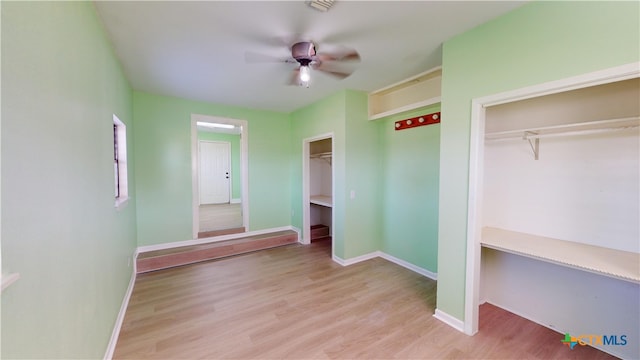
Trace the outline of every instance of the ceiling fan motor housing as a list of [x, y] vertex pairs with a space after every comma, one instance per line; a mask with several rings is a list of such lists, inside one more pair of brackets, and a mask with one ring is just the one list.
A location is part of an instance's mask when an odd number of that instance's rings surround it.
[[311, 42], [298, 42], [292, 46], [291, 50], [293, 58], [302, 64], [303, 62], [307, 62], [302, 65], [307, 65], [312, 61], [314, 56], [316, 56], [315, 44]]

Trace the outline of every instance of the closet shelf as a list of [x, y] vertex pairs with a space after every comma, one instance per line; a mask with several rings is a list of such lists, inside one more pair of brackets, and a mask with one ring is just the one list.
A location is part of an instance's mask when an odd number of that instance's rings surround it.
[[324, 152], [320, 153], [312, 154], [310, 156], [311, 159], [318, 159], [326, 161], [331, 167], [332, 163], [332, 153], [330, 152]]
[[314, 196], [310, 196], [310, 203], [327, 207], [332, 207], [332, 198], [331, 196], [319, 195], [312, 195]]
[[1, 281], [1, 286], [0, 291], [3, 291], [9, 286], [15, 282], [21, 277], [18, 273], [12, 273], [7, 275], [3, 275]]
[[310, 158], [321, 158], [325, 159], [326, 158], [330, 158], [332, 157], [332, 153], [330, 152], [323, 152], [321, 153], [312, 154], [311, 153]]
[[539, 160], [539, 154], [540, 138], [590, 134], [624, 130], [633, 129], [640, 126], [640, 116], [602, 120], [544, 127], [498, 132], [486, 133], [484, 138], [488, 141], [495, 140], [505, 140], [519, 138], [528, 141], [534, 155], [535, 160]]
[[497, 228], [485, 227], [482, 232], [481, 246], [497, 250], [585, 271], [634, 283], [640, 284], [640, 254], [585, 244], [511, 231]]
[[608, 131], [615, 131], [636, 128], [640, 126], [640, 116], [629, 117], [594, 121], [543, 127], [506, 131], [486, 133], [485, 140], [498, 140], [518, 138], [526, 139], [534, 139], [548, 137], [553, 137], [574, 135], [596, 133]]

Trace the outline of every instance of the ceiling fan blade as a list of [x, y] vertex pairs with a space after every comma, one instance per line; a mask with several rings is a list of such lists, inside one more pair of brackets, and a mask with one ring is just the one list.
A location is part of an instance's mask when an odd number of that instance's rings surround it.
[[351, 75], [352, 71], [340, 71], [334, 70], [324, 69], [321, 67], [315, 69], [331, 76], [335, 77], [339, 79], [343, 79]]
[[245, 54], [245, 61], [248, 63], [295, 63], [295, 60], [288, 57], [280, 57], [259, 53], [246, 51]]
[[359, 54], [356, 50], [352, 49], [344, 49], [346, 50], [334, 53], [321, 53], [316, 56], [320, 61], [340, 61], [359, 62], [361, 59]]

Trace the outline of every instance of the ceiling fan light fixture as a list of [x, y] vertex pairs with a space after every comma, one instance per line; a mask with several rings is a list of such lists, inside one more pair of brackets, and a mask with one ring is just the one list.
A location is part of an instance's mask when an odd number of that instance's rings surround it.
[[308, 1], [307, 4], [311, 7], [322, 12], [325, 12], [329, 10], [332, 6], [334, 2], [334, 0], [315, 0], [311, 1]]
[[300, 69], [300, 80], [303, 82], [309, 82], [310, 78], [310, 71], [309, 66], [301, 66]]
[[310, 69], [308, 65], [301, 65], [299, 75], [300, 85], [304, 86], [309, 87], [310, 75]]

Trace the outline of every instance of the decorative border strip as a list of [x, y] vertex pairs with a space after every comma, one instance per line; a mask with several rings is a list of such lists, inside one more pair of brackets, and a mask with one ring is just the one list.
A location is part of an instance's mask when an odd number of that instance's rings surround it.
[[402, 130], [420, 126], [422, 126], [440, 123], [441, 112], [433, 113], [412, 118], [403, 120], [395, 121], [395, 130]]

